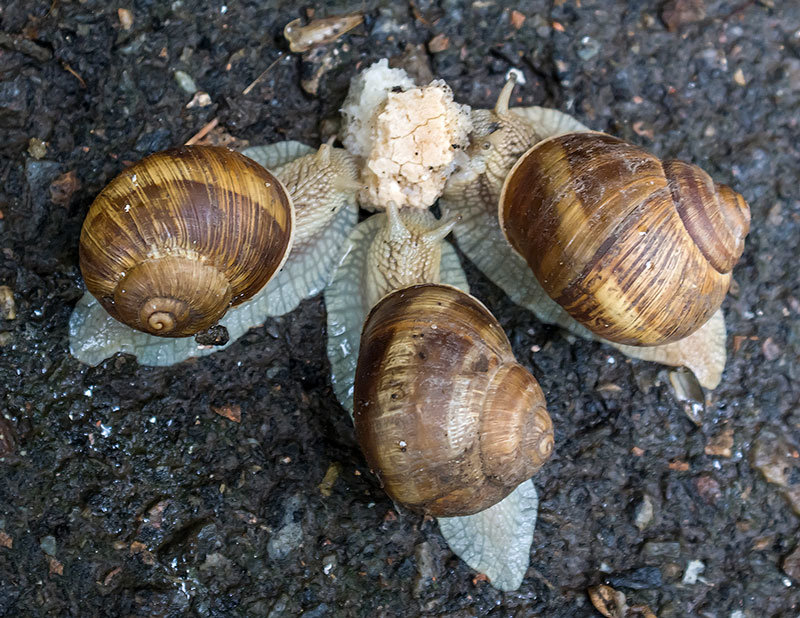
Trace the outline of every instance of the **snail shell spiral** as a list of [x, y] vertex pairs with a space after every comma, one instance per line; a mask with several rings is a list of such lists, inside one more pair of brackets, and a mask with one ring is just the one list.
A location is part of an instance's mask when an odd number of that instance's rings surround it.
[[215, 324], [230, 306], [243, 302], [259, 291], [279, 269], [290, 251], [294, 228], [294, 213], [290, 198], [278, 180], [271, 173], [241, 154], [219, 147], [189, 146], [152, 154], [117, 176], [95, 199], [83, 224], [80, 241], [80, 266], [88, 289], [114, 318], [134, 328], [155, 335], [178, 337], [195, 334]]
[[553, 428], [540, 387], [531, 374], [515, 361], [510, 344], [498, 322], [477, 299], [453, 287], [424, 283], [396, 291], [383, 298], [371, 311], [362, 332], [354, 395], [354, 418], [357, 438], [372, 470], [380, 477], [389, 496], [413, 510], [438, 517], [474, 514], [494, 505], [533, 475], [550, 456], [553, 449]]
[[680, 340], [701, 327], [721, 305], [731, 281], [731, 270], [741, 256], [750, 221], [749, 209], [743, 197], [725, 185], [716, 184], [700, 167], [678, 161], [662, 161], [646, 151], [604, 133], [569, 133], [542, 141], [522, 156], [506, 178], [500, 200], [499, 222], [508, 241], [525, 259], [544, 290], [574, 318], [596, 334], [617, 343], [632, 345], [658, 345]]

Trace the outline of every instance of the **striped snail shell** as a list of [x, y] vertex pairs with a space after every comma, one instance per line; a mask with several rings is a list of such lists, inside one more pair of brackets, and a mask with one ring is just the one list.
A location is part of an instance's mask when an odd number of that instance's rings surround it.
[[700, 167], [674, 160], [663, 162], [640, 148], [606, 134], [587, 132], [561, 135], [540, 142], [521, 157], [507, 177], [500, 197], [499, 216], [501, 228], [509, 242], [525, 259], [544, 290], [576, 320], [601, 337], [617, 343], [632, 345], [658, 345], [680, 340], [701, 327], [721, 305], [731, 281], [731, 270], [741, 256], [750, 221], [749, 208], [743, 197], [725, 185], [716, 184]]
[[553, 428], [541, 389], [531, 374], [516, 362], [509, 342], [497, 320], [477, 299], [453, 287], [436, 284], [422, 284], [400, 289], [384, 297], [370, 312], [362, 332], [354, 392], [354, 419], [357, 438], [372, 470], [380, 477], [387, 493], [397, 502], [419, 512], [438, 517], [461, 516], [480, 512], [498, 502], [535, 473], [553, 451]]
[[219, 147], [187, 146], [152, 154], [115, 177], [95, 199], [84, 222], [80, 239], [80, 265], [87, 288], [113, 317], [131, 327], [157, 336], [180, 337], [195, 334], [215, 324], [230, 306], [243, 302], [260, 290], [279, 269], [290, 251], [294, 230], [294, 213], [291, 200], [281, 184], [271, 173], [241, 154]]

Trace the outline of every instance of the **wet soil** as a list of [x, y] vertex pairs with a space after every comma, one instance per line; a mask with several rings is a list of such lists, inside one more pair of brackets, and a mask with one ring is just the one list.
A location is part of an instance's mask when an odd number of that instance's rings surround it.
[[[800, 612], [800, 574], [791, 553], [798, 544], [800, 408], [800, 286], [797, 269], [800, 217], [798, 127], [800, 116], [800, 6], [792, 2], [707, 0], [702, 14], [665, 12], [661, 3], [558, 0], [387, 3], [343, 2], [316, 7], [316, 17], [364, 10], [364, 24], [306, 59], [289, 53], [281, 34], [284, 24], [307, 13], [288, 2], [133, 1], [121, 15], [114, 3], [5, 0], [0, 11], [0, 284], [10, 288], [15, 310], [0, 317], [0, 616], [592, 616], [587, 587], [607, 582], [660, 616], [732, 617], [795, 616]], [[123, 166], [155, 150], [182, 144], [215, 117], [226, 133], [255, 144], [293, 138], [315, 146], [331, 132], [351, 75], [383, 56], [408, 63], [413, 49], [440, 35], [432, 53], [417, 47], [417, 69], [448, 80], [461, 103], [490, 107], [512, 66], [526, 77], [516, 103], [556, 106], [598, 130], [610, 131], [660, 154], [692, 161], [744, 194], [752, 209], [752, 231], [726, 304], [729, 361], [724, 377], [693, 423], [673, 393], [666, 368], [634, 360], [536, 322], [469, 266], [472, 289], [499, 317], [519, 358], [541, 381], [556, 428], [557, 453], [535, 480], [542, 503], [529, 570], [520, 590], [501, 594], [450, 553], [433, 522], [394, 507], [366, 468], [349, 422], [329, 387], [322, 298], [309, 299], [292, 313], [253, 330], [224, 352], [169, 368], [147, 368], [122, 355], [89, 369], [68, 355], [67, 318], [83, 287], [77, 263], [77, 236], [92, 198]], [[212, 104], [187, 107], [193, 97], [174, 77], [184, 70]], [[326, 62], [316, 96], [300, 88]], [[341, 469], [331, 487], [319, 485], [333, 464]], [[693, 560], [704, 564], [698, 579], [685, 576]], [[241, 92], [275, 60], [276, 64], [246, 95]]]

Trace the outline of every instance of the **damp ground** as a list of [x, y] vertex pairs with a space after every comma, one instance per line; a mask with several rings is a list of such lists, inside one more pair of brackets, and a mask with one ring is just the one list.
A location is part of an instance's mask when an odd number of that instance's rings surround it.
[[[332, 44], [303, 56], [289, 52], [281, 30], [290, 20], [312, 15], [288, 2], [134, 2], [124, 7], [94, 0], [73, 3], [7, 0], [0, 9], [0, 286], [4, 284], [0, 330], [0, 616], [592, 616], [588, 588], [606, 583], [659, 616], [731, 617], [796, 616], [800, 608], [800, 555], [797, 551], [800, 502], [800, 287], [797, 268], [800, 232], [798, 124], [800, 117], [800, 6], [790, 2], [609, 2], [577, 1], [345, 3], [317, 7], [313, 17], [363, 11], [365, 22]], [[517, 307], [467, 264], [472, 289], [499, 317], [519, 358], [541, 382], [556, 429], [557, 454], [534, 479], [542, 499], [529, 570], [519, 591], [501, 594], [450, 553], [434, 522], [393, 507], [363, 463], [348, 418], [332, 395], [325, 352], [325, 310], [321, 297], [305, 301], [296, 311], [253, 330], [224, 352], [169, 368], [147, 368], [122, 355], [91, 369], [70, 358], [66, 323], [83, 289], [76, 246], [81, 224], [93, 197], [124, 166], [155, 150], [182, 144], [215, 121], [210, 138], [238, 145], [296, 139], [315, 146], [336, 130], [337, 112], [354, 72], [385, 56], [424, 79], [447, 79], [460, 103], [489, 108], [513, 67], [525, 78], [513, 102], [559, 107], [596, 129], [614, 133], [662, 155], [690, 160], [744, 194], [752, 209], [752, 232], [726, 303], [729, 360], [721, 385], [698, 404], [677, 401], [665, 367], [627, 359], [600, 345], [570, 338]]]

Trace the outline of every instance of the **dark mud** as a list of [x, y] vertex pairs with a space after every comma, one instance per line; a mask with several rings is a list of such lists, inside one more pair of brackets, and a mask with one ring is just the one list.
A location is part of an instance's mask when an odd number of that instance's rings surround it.
[[[0, 283], [12, 289], [17, 316], [0, 324], [0, 616], [479, 616], [595, 616], [585, 590], [607, 581], [660, 616], [752, 617], [797, 615], [800, 609], [797, 559], [784, 561], [798, 544], [798, 520], [780, 483], [797, 488], [800, 432], [800, 293], [797, 270], [800, 206], [798, 191], [800, 98], [800, 6], [792, 2], [705, 2], [705, 18], [669, 32], [655, 3], [577, 1], [350, 3], [317, 9], [317, 16], [364, 9], [366, 22], [329, 47], [338, 51], [312, 97], [299, 86], [317, 67], [287, 53], [246, 96], [241, 92], [286, 49], [281, 28], [302, 13], [290, 3], [230, 2], [133, 2], [131, 30], [122, 28], [116, 5], [94, 0], [75, 2], [7, 0], [1, 7], [0, 86]], [[721, 386], [710, 394], [697, 427], [671, 392], [667, 371], [540, 325], [470, 268], [472, 289], [500, 317], [519, 358], [542, 381], [556, 429], [557, 454], [535, 479], [542, 499], [530, 570], [519, 592], [500, 594], [449, 552], [434, 523], [394, 508], [365, 468], [350, 425], [329, 386], [322, 299], [311, 299], [289, 316], [267, 322], [222, 353], [167, 369], [144, 368], [123, 355], [89, 369], [68, 356], [67, 319], [83, 288], [77, 264], [77, 235], [92, 198], [114, 174], [151, 151], [183, 143], [215, 117], [229, 134], [256, 144], [291, 138], [315, 145], [330, 132], [351, 75], [381, 57], [396, 57], [442, 33], [448, 38], [445, 50], [420, 56], [436, 76], [449, 80], [460, 102], [489, 107], [513, 65], [526, 76], [517, 103], [555, 105], [596, 129], [612, 131], [661, 155], [691, 160], [743, 193], [752, 206], [753, 227], [726, 309], [729, 362]], [[213, 104], [186, 108], [192, 97], [174, 79], [176, 69], [188, 73]], [[326, 496], [318, 486], [333, 463], [342, 470]], [[699, 560], [705, 567], [696, 583], [683, 583], [689, 562]], [[755, 460], [771, 462], [772, 484], [754, 467]], [[732, 447], [715, 450], [712, 441], [732, 432]]]

